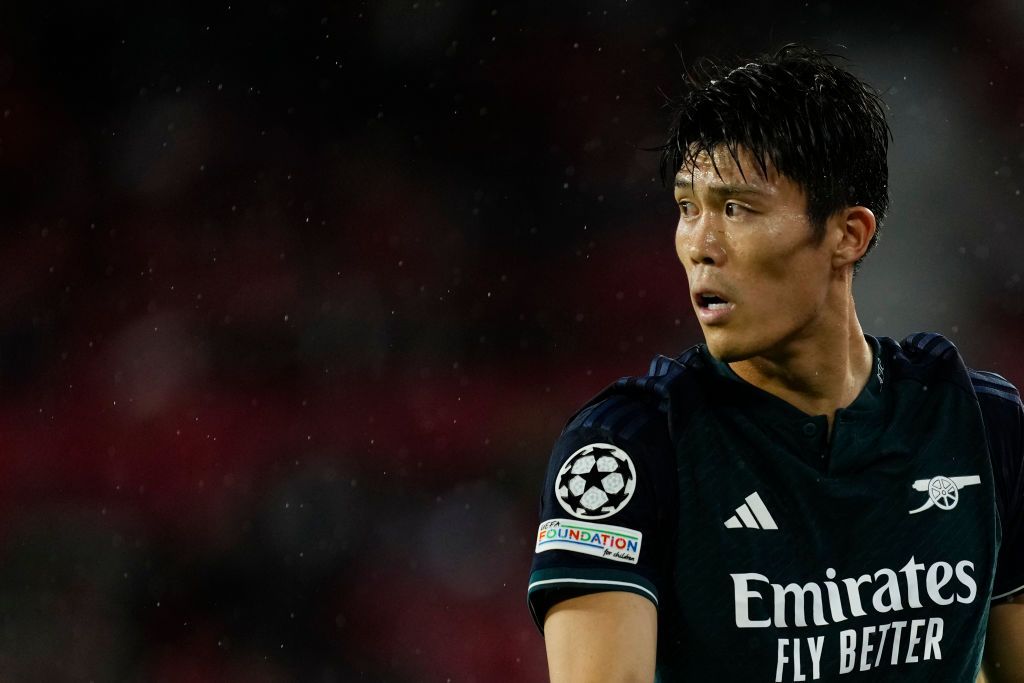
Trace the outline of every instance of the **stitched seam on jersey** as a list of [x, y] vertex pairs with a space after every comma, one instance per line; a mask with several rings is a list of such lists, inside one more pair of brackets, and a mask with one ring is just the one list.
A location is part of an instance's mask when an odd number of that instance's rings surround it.
[[596, 580], [565, 578], [559, 578], [555, 579], [546, 579], [531, 583], [528, 588], [528, 592], [532, 592], [536, 587], [540, 587], [544, 585], [568, 583], [575, 584], [600, 585], [627, 586], [638, 589], [651, 597], [655, 604], [659, 605], [657, 595], [648, 589], [638, 584], [623, 581], [607, 580]]
[[986, 394], [996, 396], [1016, 404], [1020, 403], [1022, 399], [1017, 395], [991, 387], [985, 386], [979, 386], [975, 385], [975, 392], [979, 394]]
[[1024, 590], [1024, 584], [1009, 591], [1005, 592], [1001, 594], [992, 596], [989, 600], [994, 600], [1003, 598], [1014, 594], [1019, 591]]

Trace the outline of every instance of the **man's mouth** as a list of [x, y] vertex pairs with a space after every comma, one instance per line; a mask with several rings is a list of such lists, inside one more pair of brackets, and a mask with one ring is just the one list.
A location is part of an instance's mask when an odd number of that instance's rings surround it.
[[704, 293], [700, 294], [697, 294], [696, 298], [698, 306], [703, 309], [714, 310], [726, 309], [730, 306], [730, 302], [724, 298], [716, 294], [710, 293]]
[[696, 306], [696, 312], [698, 319], [704, 327], [723, 325], [727, 323], [733, 314], [736, 304], [727, 298], [720, 292], [708, 289], [701, 289], [694, 292], [694, 302]]

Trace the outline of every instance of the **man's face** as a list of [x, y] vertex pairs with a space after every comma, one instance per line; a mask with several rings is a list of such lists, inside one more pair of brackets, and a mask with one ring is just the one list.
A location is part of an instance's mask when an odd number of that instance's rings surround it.
[[712, 355], [728, 363], [756, 356], [786, 355], [794, 342], [811, 337], [821, 324], [827, 324], [826, 301], [832, 274], [830, 239], [817, 240], [806, 214], [806, 196], [801, 188], [769, 167], [768, 179], [763, 177], [752, 157], [742, 149], [740, 156], [746, 180], [726, 150], [722, 149], [714, 156], [721, 178], [706, 155], [700, 156], [692, 177], [685, 170], [676, 177], [675, 198], [681, 212], [674, 243], [689, 280], [691, 300]]

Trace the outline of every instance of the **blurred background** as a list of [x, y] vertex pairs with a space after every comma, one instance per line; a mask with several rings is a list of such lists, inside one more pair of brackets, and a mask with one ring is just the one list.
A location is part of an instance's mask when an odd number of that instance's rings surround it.
[[972, 364], [1023, 382], [1024, 12], [1010, 0], [900, 7], [898, 3], [779, 3], [643, 2], [482, 3], [465, 0], [394, 0], [369, 3], [78, 3], [1, 3], [0, 16], [0, 681], [350, 681], [429, 682], [540, 681], [545, 677], [543, 642], [529, 619], [525, 596], [540, 485], [551, 444], [574, 409], [619, 375], [641, 373], [654, 353], [677, 354], [700, 339], [671, 241], [678, 209], [656, 179], [658, 155], [645, 150], [663, 141], [684, 58], [749, 55], [798, 40], [838, 53], [880, 90], [891, 109], [891, 215], [856, 284], [861, 319], [869, 333], [899, 337], [915, 330], [941, 331], [956, 341]]

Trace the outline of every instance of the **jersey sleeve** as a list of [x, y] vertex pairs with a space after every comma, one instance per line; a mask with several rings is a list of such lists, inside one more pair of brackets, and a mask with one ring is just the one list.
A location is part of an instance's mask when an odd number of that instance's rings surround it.
[[554, 445], [540, 499], [540, 517], [527, 596], [532, 616], [541, 631], [548, 608], [560, 601], [585, 594], [608, 591], [627, 591], [651, 600], [656, 606], [665, 589], [675, 520], [677, 482], [675, 462], [665, 414], [656, 404], [633, 397], [612, 395], [584, 409], [571, 421]]
[[1017, 388], [995, 373], [973, 372], [972, 379], [982, 410], [989, 445], [1002, 537], [991, 598], [993, 602], [1000, 602], [1024, 595], [1024, 410]]

